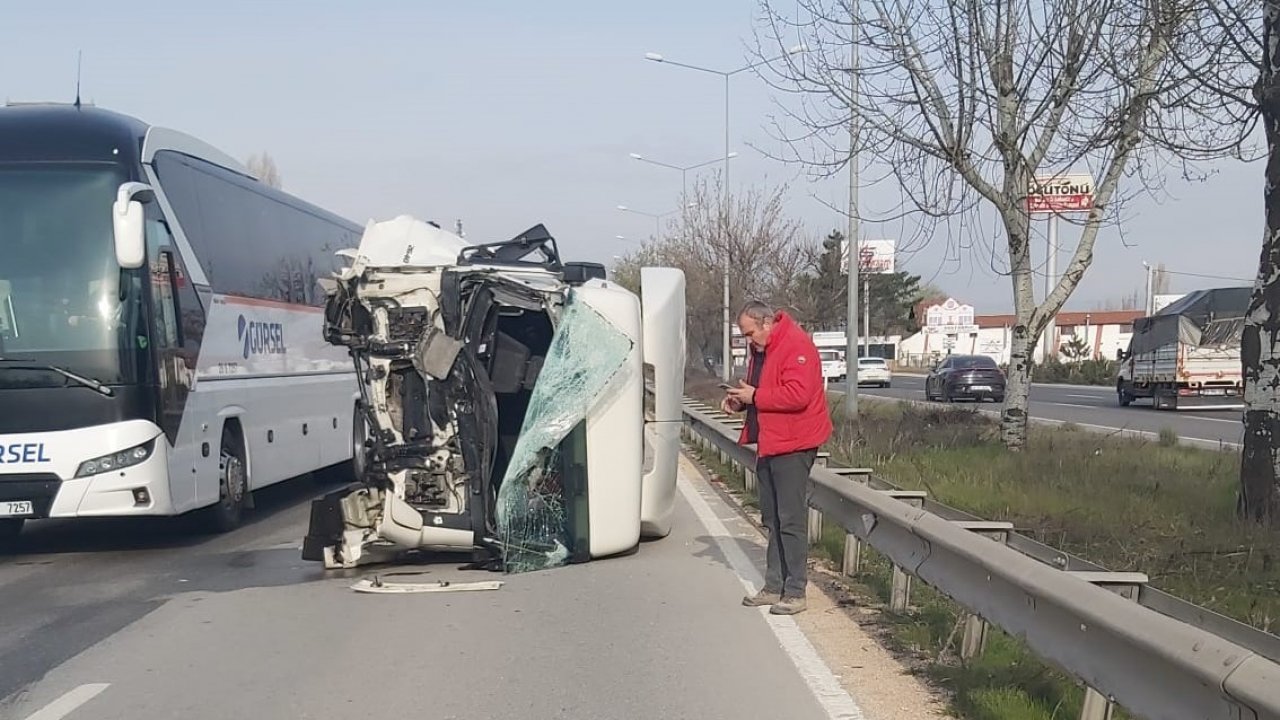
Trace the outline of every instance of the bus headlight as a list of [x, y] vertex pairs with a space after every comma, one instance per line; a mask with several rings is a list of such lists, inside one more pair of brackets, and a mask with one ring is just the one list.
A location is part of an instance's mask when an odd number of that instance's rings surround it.
[[99, 457], [81, 463], [74, 477], [79, 478], [119, 470], [142, 463], [150, 457], [154, 449], [155, 438], [147, 442], [128, 449]]

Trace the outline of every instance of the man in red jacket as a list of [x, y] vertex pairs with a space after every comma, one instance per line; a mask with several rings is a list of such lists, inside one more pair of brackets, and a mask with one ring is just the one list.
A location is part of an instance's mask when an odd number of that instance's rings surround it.
[[748, 343], [747, 379], [728, 391], [721, 407], [728, 412], [745, 411], [746, 417], [739, 443], [757, 445], [757, 473], [762, 520], [768, 530], [767, 560], [764, 586], [756, 595], [743, 598], [744, 606], [772, 605], [771, 614], [796, 614], [806, 608], [808, 540], [807, 534], [808, 478], [819, 447], [829, 439], [833, 429], [826, 401], [819, 355], [811, 338], [786, 312], [774, 311], [759, 301], [748, 302], [739, 315], [738, 324]]

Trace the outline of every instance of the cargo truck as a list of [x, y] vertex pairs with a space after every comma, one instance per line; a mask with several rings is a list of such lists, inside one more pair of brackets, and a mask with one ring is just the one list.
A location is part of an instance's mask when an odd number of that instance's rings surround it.
[[1116, 387], [1119, 405], [1127, 406], [1139, 398], [1151, 398], [1153, 407], [1160, 410], [1195, 409], [1231, 409], [1243, 407], [1243, 383], [1240, 348], [1243, 325], [1251, 294], [1250, 287], [1229, 287], [1195, 291], [1166, 306], [1153, 315], [1135, 320], [1128, 350], [1121, 352]]

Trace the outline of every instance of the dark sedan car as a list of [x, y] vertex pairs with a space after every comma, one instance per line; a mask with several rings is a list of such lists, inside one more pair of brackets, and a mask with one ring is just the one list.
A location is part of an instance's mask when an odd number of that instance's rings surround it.
[[958, 399], [972, 399], [978, 401], [986, 399], [1003, 402], [1005, 395], [1005, 376], [995, 361], [989, 357], [980, 355], [951, 355], [946, 358], [930, 372], [925, 381], [926, 400], [942, 400], [948, 402]]

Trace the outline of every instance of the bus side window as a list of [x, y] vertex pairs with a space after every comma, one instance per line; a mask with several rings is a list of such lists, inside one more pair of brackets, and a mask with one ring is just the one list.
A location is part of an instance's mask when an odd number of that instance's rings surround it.
[[177, 349], [181, 347], [178, 331], [176, 301], [174, 297], [172, 259], [173, 248], [167, 228], [161, 222], [152, 220], [147, 223], [148, 255], [150, 262], [150, 278], [154, 309], [154, 326], [153, 341], [161, 349]]

